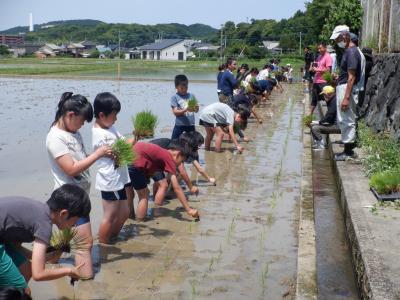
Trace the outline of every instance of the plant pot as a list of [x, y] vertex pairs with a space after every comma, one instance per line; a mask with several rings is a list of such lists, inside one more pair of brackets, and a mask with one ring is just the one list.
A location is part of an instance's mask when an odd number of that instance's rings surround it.
[[377, 200], [382, 201], [393, 201], [399, 199], [400, 199], [400, 192], [398, 192], [387, 194], [380, 194], [372, 187], [370, 187], [371, 190], [374, 195], [377, 199]]

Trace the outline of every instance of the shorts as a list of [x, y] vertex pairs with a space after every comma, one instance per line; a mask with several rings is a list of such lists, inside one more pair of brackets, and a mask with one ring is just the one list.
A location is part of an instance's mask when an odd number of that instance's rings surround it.
[[131, 186], [136, 190], [140, 190], [146, 188], [149, 182], [149, 179], [143, 171], [135, 167], [132, 166], [128, 168], [128, 169], [131, 182]]
[[223, 124], [219, 123], [215, 124], [206, 122], [200, 119], [199, 124], [200, 125], [204, 126], [205, 127], [210, 127], [212, 128], [217, 127], [221, 127], [228, 126], [228, 124]]
[[124, 187], [123, 189], [116, 191], [101, 191], [102, 199], [108, 201], [127, 200], [127, 197], [126, 192]]
[[16, 249], [14, 245], [10, 244], [0, 244], [0, 287], [14, 287], [22, 290], [28, 286], [23, 276], [17, 268], [27, 261], [27, 258], [23, 255]]
[[160, 181], [166, 178], [165, 174], [163, 173], [165, 172], [156, 172], [152, 177], [153, 181], [156, 182]]
[[311, 98], [311, 106], [317, 106], [318, 101], [320, 101], [324, 99], [323, 97], [324, 96], [319, 94], [322, 92], [323, 87], [327, 85], [326, 83], [313, 83], [312, 93]]

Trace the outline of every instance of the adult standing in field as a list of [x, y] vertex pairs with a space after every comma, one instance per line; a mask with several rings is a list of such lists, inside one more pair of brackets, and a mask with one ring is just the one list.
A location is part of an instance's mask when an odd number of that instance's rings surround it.
[[309, 90], [311, 90], [310, 85], [311, 87], [312, 79], [312, 72], [310, 71], [311, 65], [314, 61], [314, 55], [309, 47], [305, 47], [304, 50], [304, 59], [305, 63], [304, 67], [305, 71], [304, 79], [308, 81], [309, 85]]
[[[89, 195], [90, 191], [90, 180], [89, 167], [100, 158], [106, 155], [112, 156], [112, 151], [111, 147], [106, 145], [99, 147], [96, 151], [89, 155], [87, 155], [79, 130], [83, 125], [85, 121], [91, 122], [93, 118], [93, 108], [89, 101], [82, 95], [67, 92], [62, 94], [61, 98], [58, 104], [56, 115], [46, 139], [46, 145], [54, 181], [54, 189], [66, 184], [71, 184], [79, 186]], [[80, 275], [82, 278], [89, 279], [93, 277], [93, 267], [91, 254], [91, 250], [93, 243], [90, 220], [89, 217], [80, 218], [75, 225], [78, 233], [86, 241], [86, 246], [75, 254], [75, 265], [85, 264], [80, 269]]]
[[365, 59], [361, 52], [356, 45], [351, 39], [349, 27], [345, 25], [338, 25], [334, 30], [330, 38], [336, 42], [339, 47], [345, 49], [340, 66], [340, 72], [336, 88], [337, 104], [337, 108], [339, 128], [341, 129], [341, 137], [344, 144], [344, 152], [335, 155], [335, 160], [339, 161], [343, 161], [348, 159], [354, 157], [354, 152], [356, 133], [356, 108], [358, 101], [359, 92], [363, 90], [364, 86], [365, 68]]
[[[219, 95], [219, 101], [226, 104], [231, 105], [232, 101], [233, 94], [233, 90], [238, 86], [238, 81], [237, 81], [233, 72], [237, 67], [237, 62], [236, 60], [232, 58], [228, 58], [226, 64], [226, 68], [220, 79], [220, 89], [221, 91]], [[244, 73], [244, 68], [243, 71]]]
[[330, 55], [327, 51], [326, 43], [319, 43], [318, 48], [319, 55], [316, 60], [313, 64], [311, 68], [312, 71], [315, 72], [314, 79], [313, 78], [312, 99], [310, 109], [310, 115], [312, 115], [314, 111], [318, 101], [323, 100], [321, 94], [323, 87], [327, 85], [327, 81], [323, 79], [323, 72], [331, 72], [332, 63], [332, 59]]

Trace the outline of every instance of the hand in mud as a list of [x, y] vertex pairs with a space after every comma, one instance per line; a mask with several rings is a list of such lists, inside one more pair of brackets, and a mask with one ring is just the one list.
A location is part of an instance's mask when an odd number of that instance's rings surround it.
[[264, 123], [263, 122], [263, 119], [259, 119], [258, 122], [260, 124]]
[[190, 208], [187, 212], [190, 216], [196, 219], [199, 219], [200, 217], [198, 210]]
[[251, 140], [250, 139], [246, 137], [243, 137], [243, 141], [247, 143]]
[[192, 186], [192, 188], [190, 190], [191, 193], [197, 195], [198, 195], [199, 191], [198, 187], [196, 186]]
[[80, 273], [80, 268], [82, 268], [85, 264], [85, 262], [82, 262], [81, 264], [75, 267], [72, 267], [68, 276], [71, 277], [71, 284], [74, 281], [79, 280], [81, 278]]
[[209, 182], [213, 184], [214, 185], [216, 185], [216, 179], [214, 178], [209, 178]]
[[239, 145], [237, 146], [237, 150], [240, 154], [241, 153], [244, 151], [244, 147], [243, 147]]

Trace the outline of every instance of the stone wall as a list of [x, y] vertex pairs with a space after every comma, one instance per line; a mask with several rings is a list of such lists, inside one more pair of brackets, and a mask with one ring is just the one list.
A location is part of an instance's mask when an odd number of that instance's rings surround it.
[[362, 114], [365, 114], [366, 124], [377, 131], [388, 131], [395, 137], [400, 140], [400, 54], [382, 54], [376, 56], [375, 63], [368, 80], [365, 98], [362, 108]]

